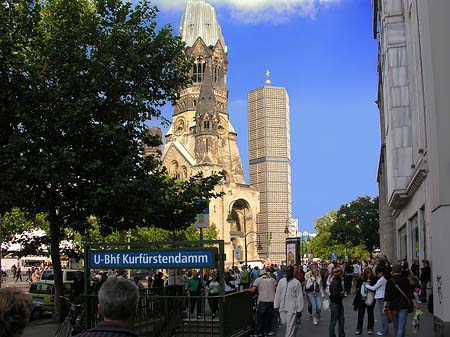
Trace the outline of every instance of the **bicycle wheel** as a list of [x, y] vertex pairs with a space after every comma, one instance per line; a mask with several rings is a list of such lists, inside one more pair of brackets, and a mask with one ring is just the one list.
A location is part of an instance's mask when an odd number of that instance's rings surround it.
[[67, 320], [60, 324], [55, 334], [55, 337], [67, 337], [71, 336], [72, 327], [69, 321], [67, 321]]

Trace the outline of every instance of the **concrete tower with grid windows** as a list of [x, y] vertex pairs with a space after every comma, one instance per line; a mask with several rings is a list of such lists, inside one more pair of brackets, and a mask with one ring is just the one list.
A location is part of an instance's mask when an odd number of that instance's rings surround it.
[[292, 217], [291, 171], [290, 154], [290, 123], [289, 98], [286, 89], [282, 87], [271, 86], [268, 79], [265, 86], [249, 92], [248, 97], [249, 157], [250, 186], [260, 191], [260, 212], [256, 218], [258, 231], [263, 239], [263, 247], [261, 257], [268, 258], [275, 264], [285, 259], [285, 232], [286, 224]]

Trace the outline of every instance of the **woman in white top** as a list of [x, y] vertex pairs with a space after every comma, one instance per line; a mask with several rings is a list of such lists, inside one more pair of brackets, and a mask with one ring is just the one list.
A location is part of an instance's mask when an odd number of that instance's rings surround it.
[[317, 325], [319, 321], [322, 305], [322, 300], [325, 296], [323, 290], [323, 288], [321, 276], [314, 263], [312, 266], [311, 272], [306, 282], [305, 290], [312, 306], [313, 325]]
[[384, 296], [386, 285], [386, 279], [384, 275], [385, 268], [382, 266], [378, 266], [376, 270], [378, 280], [374, 286], [366, 285], [366, 288], [372, 291], [375, 291], [375, 295], [374, 297], [376, 300], [380, 311], [381, 319], [381, 329], [377, 333], [378, 336], [386, 336], [388, 333], [388, 320], [386, 315], [383, 311], [384, 301]]
[[219, 298], [217, 297], [220, 293], [220, 285], [218, 281], [217, 282], [217, 277], [215, 273], [214, 272], [210, 274], [210, 279], [207, 281], [206, 286], [207, 293], [208, 297], [208, 302], [210, 307], [212, 318], [214, 319], [218, 308], [219, 302]]

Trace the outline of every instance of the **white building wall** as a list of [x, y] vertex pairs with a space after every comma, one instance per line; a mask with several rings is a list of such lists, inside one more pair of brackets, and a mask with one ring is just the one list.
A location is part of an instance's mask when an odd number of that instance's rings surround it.
[[[380, 193], [388, 202], [381, 211], [380, 226], [389, 224], [387, 210], [392, 213], [394, 236], [394, 251], [397, 259], [406, 257], [410, 260], [417, 257], [431, 260], [432, 270], [432, 281], [434, 297], [435, 336], [450, 336], [450, 268], [448, 268], [448, 244], [450, 237], [450, 93], [450, 40], [448, 36], [450, 29], [450, 21], [447, 16], [450, 11], [450, 0], [379, 0], [379, 49], [380, 95], [379, 102], [383, 129], [382, 142], [385, 146], [385, 157], [381, 156], [379, 173]], [[388, 228], [383, 228], [382, 233], [389, 232]]]
[[424, 69], [424, 90], [427, 134], [428, 140], [428, 151], [431, 185], [430, 189], [431, 211], [431, 236], [433, 277], [434, 301], [434, 313], [437, 327], [436, 336], [450, 336], [450, 270], [448, 260], [448, 244], [450, 237], [450, 153], [449, 149], [450, 143], [450, 40], [448, 36], [450, 29], [450, 21], [447, 16], [450, 11], [450, 0], [434, 0], [432, 1], [417, 1], [419, 17], [419, 24], [422, 47], [422, 61]]

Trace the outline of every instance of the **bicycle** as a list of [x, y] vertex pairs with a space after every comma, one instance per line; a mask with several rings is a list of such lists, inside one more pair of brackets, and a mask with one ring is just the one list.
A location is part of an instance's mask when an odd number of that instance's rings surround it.
[[81, 322], [81, 304], [75, 304], [71, 303], [69, 299], [63, 296], [60, 296], [60, 299], [64, 301], [67, 306], [69, 307], [69, 311], [65, 319], [59, 326], [55, 334], [55, 337], [66, 337], [73, 336], [80, 333], [84, 331]]

